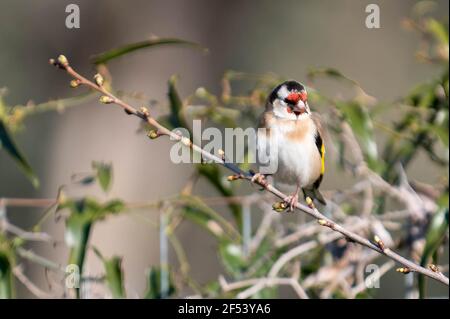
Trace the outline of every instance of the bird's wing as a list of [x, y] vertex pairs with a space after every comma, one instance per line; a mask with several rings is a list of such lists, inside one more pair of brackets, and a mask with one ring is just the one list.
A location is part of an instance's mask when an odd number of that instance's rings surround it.
[[332, 141], [331, 135], [332, 136], [327, 128], [325, 119], [317, 113], [313, 112], [311, 116], [320, 134], [327, 149], [327, 154], [332, 156], [331, 157], [339, 156], [338, 155], [339, 153]]
[[258, 124], [258, 128], [268, 128], [268, 123], [272, 118], [273, 120], [273, 112], [269, 111], [265, 111], [264, 114], [263, 112], [259, 118]]
[[311, 114], [311, 118], [313, 121], [322, 139], [324, 139], [324, 141], [328, 141], [329, 137], [328, 133], [326, 129], [322, 124], [323, 120], [319, 113], [313, 112]]
[[[319, 114], [317, 113], [311, 113], [311, 118], [315, 125], [317, 129], [315, 142], [321, 157], [321, 179], [325, 171], [325, 140], [328, 136], [326, 130], [322, 124], [321, 118]], [[320, 185], [320, 180], [319, 183]]]

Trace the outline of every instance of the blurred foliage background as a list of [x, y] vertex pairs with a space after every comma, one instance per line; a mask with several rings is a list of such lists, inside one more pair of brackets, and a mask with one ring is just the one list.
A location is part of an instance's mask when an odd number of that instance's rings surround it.
[[[0, 1], [0, 8], [0, 186], [2, 233], [0, 239], [0, 293], [1, 297], [71, 296], [64, 288], [64, 265], [77, 263], [83, 271], [83, 288], [74, 292], [83, 297], [235, 297], [248, 286], [227, 290], [227, 284], [266, 276], [280, 256], [299, 245], [316, 242], [319, 234], [302, 235], [311, 223], [305, 216], [277, 214], [270, 209], [271, 200], [244, 183], [231, 184], [225, 180], [228, 172], [213, 165], [173, 165], [169, 159], [170, 142], [161, 138], [150, 142], [143, 131], [148, 129], [125, 117], [119, 109], [99, 104], [95, 96], [84, 91], [70, 91], [67, 78], [48, 66], [47, 59], [63, 52], [82, 74], [102, 73], [112, 89], [133, 105], [146, 105], [169, 127], [190, 127], [191, 119], [202, 118], [204, 127], [253, 127], [270, 90], [283, 79], [293, 78], [308, 84], [312, 107], [322, 115], [330, 133], [324, 191], [334, 204], [324, 212], [349, 225], [355, 216], [367, 211], [381, 220], [391, 213], [403, 213], [401, 220], [387, 220], [381, 227], [403, 255], [426, 266], [431, 262], [448, 267], [448, 1], [377, 1], [381, 11], [381, 29], [365, 28], [365, 7], [371, 1], [285, 1], [281, 2], [135, 1], [131, 4], [118, 1], [80, 1], [81, 29], [71, 30], [64, 27], [66, 1]], [[393, 266], [337, 240], [311, 248], [280, 272], [285, 276], [295, 276], [311, 297], [403, 298], [420, 296], [448, 297], [448, 289], [436, 283], [395, 273]], [[420, 197], [420, 205], [414, 209], [382, 191], [364, 185], [346, 140], [344, 122], [357, 138], [366, 165], [398, 190]], [[357, 288], [365, 272], [356, 266], [351, 254], [391, 270], [382, 275], [379, 289], [350, 289], [341, 283], [325, 290], [333, 274], [351, 273], [344, 276], [350, 288]], [[274, 286], [259, 290], [253, 297], [297, 297], [290, 288]], [[41, 289], [36, 292], [19, 279], [25, 276]], [[367, 225], [359, 230], [368, 237], [375, 230]], [[30, 203], [19, 198], [42, 199]]]

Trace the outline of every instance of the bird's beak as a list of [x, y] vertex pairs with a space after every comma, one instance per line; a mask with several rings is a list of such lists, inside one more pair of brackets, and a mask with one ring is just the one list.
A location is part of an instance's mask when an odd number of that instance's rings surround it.
[[299, 103], [291, 108], [293, 113], [298, 117], [302, 114], [307, 112], [305, 104], [303, 102], [299, 102]]
[[286, 99], [293, 106], [290, 106], [291, 111], [298, 117], [303, 113], [307, 113], [306, 104], [307, 95], [306, 91], [303, 91], [299, 93], [292, 93], [288, 95]]

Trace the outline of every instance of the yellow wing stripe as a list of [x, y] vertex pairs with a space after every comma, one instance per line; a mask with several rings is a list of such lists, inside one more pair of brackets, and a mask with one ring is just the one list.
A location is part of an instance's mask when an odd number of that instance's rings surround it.
[[325, 171], [325, 148], [324, 143], [322, 143], [320, 152], [321, 154], [321, 174], [323, 175]]

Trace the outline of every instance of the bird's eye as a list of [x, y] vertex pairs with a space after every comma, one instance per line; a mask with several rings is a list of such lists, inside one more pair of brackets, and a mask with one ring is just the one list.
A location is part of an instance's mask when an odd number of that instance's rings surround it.
[[293, 101], [286, 98], [283, 100], [284, 104], [291, 105], [295, 104]]

